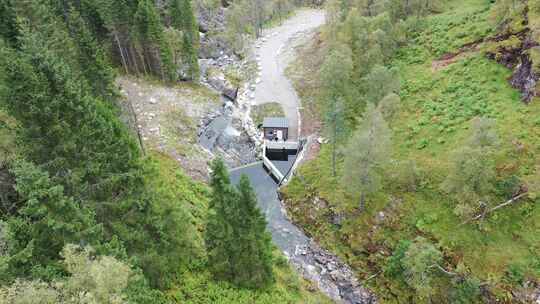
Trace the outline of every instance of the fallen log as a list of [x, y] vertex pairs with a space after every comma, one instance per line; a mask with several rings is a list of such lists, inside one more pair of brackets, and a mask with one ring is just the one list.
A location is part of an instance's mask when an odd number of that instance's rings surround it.
[[511, 205], [522, 198], [528, 195], [528, 192], [524, 192], [520, 194], [507, 201], [492, 208], [468, 220], [462, 223], [461, 224], [460, 226], [464, 225], [477, 220], [481, 219], [497, 210], [505, 207], [509, 205]]

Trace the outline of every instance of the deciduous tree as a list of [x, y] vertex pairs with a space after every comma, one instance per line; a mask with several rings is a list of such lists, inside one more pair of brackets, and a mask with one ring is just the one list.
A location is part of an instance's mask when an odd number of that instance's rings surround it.
[[365, 92], [366, 99], [370, 102], [377, 104], [386, 96], [390, 94], [399, 94], [400, 88], [400, 82], [398, 74], [396, 70], [386, 68], [386, 67], [377, 65], [373, 68], [369, 74], [365, 77], [364, 82], [366, 87]]
[[345, 157], [343, 179], [343, 183], [346, 187], [351, 195], [359, 198], [359, 209], [364, 210], [366, 199], [369, 195], [376, 193], [380, 188], [380, 181], [383, 168], [387, 165], [390, 159], [391, 151], [391, 132], [378, 109], [373, 104], [369, 103], [362, 121], [350, 140], [345, 150]]
[[325, 100], [326, 123], [325, 130], [332, 142], [332, 159], [333, 175], [336, 176], [336, 168], [338, 144], [341, 142], [346, 132], [346, 127], [345, 123], [346, 117], [346, 98], [350, 96], [349, 87], [352, 75], [352, 63], [350, 50], [344, 46], [342, 48], [338, 48], [331, 52], [324, 62], [321, 68], [320, 73], [323, 84], [323, 96]]
[[456, 214], [463, 216], [470, 216], [475, 212], [486, 208], [489, 204], [489, 195], [494, 192], [494, 183], [496, 174], [492, 157], [493, 148], [498, 142], [498, 138], [495, 128], [495, 124], [494, 120], [483, 118], [476, 118], [473, 122], [473, 128], [471, 136], [467, 141], [467, 145], [453, 152], [451, 166], [447, 177], [440, 188], [448, 193], [452, 194], [458, 203], [455, 210]]
[[384, 118], [388, 121], [394, 118], [396, 114], [398, 114], [401, 104], [401, 99], [398, 95], [394, 93], [390, 93], [380, 100], [378, 104], [378, 107]]
[[48, 304], [52, 303], [65, 304], [74, 304], [85, 303], [92, 304], [105, 303], [118, 304], [125, 303], [126, 298], [125, 290], [128, 285], [132, 271], [129, 266], [111, 257], [105, 256], [100, 256], [96, 258], [91, 257], [92, 253], [90, 249], [67, 244], [62, 253], [64, 259], [63, 263], [69, 275], [67, 279], [48, 283], [41, 281], [26, 281], [18, 280], [10, 286], [0, 288], [0, 302], [18, 304]]

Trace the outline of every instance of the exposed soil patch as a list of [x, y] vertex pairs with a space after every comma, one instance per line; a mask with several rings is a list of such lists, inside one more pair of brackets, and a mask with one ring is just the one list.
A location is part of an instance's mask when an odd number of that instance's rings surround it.
[[170, 87], [144, 80], [130, 77], [120, 77], [117, 81], [125, 98], [123, 107], [134, 128], [139, 131], [140, 137], [146, 150], [151, 149], [165, 153], [176, 160], [188, 175], [198, 180], [205, 180], [208, 174], [207, 163], [213, 156], [208, 153], [197, 144], [197, 131], [202, 123], [203, 118], [221, 108], [221, 101], [218, 95], [206, 88], [187, 84], [182, 84]]
[[449, 54], [444, 56], [440, 59], [432, 62], [432, 70], [433, 72], [437, 72], [452, 64], [464, 59], [474, 54], [477, 50], [475, 49], [473, 50], [466, 50], [460, 53], [454, 54]]

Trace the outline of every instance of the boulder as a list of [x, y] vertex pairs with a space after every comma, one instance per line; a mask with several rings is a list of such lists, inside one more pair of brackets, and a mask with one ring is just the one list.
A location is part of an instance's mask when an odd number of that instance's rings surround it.
[[236, 101], [238, 94], [238, 88], [232, 87], [226, 86], [222, 92], [222, 93], [225, 97], [232, 101]]
[[224, 74], [220, 71], [214, 71], [216, 70], [210, 72], [208, 76], [208, 82], [212, 88], [221, 93], [225, 97], [232, 101], [236, 101], [238, 94], [238, 87], [234, 86], [227, 80], [225, 78]]

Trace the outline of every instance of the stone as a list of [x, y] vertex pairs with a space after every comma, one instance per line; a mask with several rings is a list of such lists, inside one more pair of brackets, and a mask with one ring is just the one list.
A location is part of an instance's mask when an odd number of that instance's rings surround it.
[[232, 101], [236, 101], [238, 94], [238, 87], [233, 86], [230, 82], [225, 79], [225, 75], [219, 71], [214, 73], [208, 77], [208, 82], [211, 86], [214, 89], [230, 100]]
[[230, 100], [232, 101], [236, 101], [237, 100], [238, 92], [238, 88], [230, 87], [225, 87], [223, 91], [222, 90], [222, 94]]

